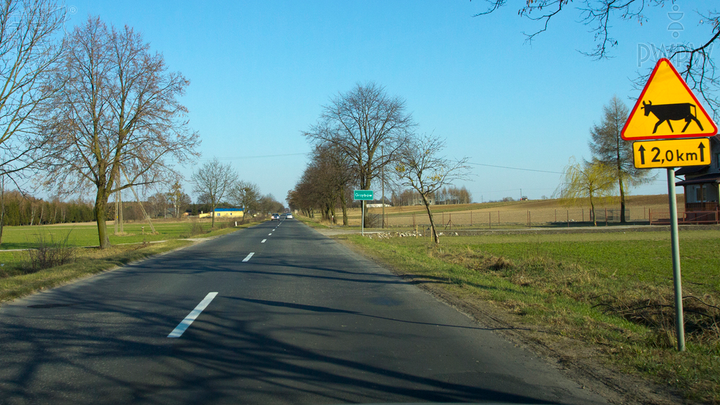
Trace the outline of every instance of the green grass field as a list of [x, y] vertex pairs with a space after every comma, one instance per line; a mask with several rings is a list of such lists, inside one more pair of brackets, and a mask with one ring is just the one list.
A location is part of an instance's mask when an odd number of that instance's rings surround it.
[[617, 233], [497, 235], [465, 237], [441, 237], [441, 246], [433, 246], [427, 238], [410, 238], [372, 239], [355, 236], [347, 237], [353, 243], [397, 269], [423, 283], [431, 283], [463, 299], [493, 303], [519, 322], [534, 325], [544, 331], [543, 336], [569, 337], [597, 347], [598, 360], [632, 373], [639, 373], [676, 389], [688, 398], [705, 402], [720, 402], [720, 269], [720, 230], [705, 231], [680, 231], [687, 351], [681, 354], [675, 350], [672, 268], [669, 231]]
[[[0, 244], [0, 250], [36, 248], [39, 238], [44, 238], [46, 242], [52, 241], [57, 242], [63, 241], [67, 236], [69, 245], [80, 247], [99, 246], [98, 233], [96, 224], [66, 224], [68, 225], [34, 226], [4, 227], [3, 232], [2, 244]], [[136, 243], [175, 239], [192, 236], [193, 223], [189, 221], [179, 222], [161, 222], [153, 224], [157, 233], [152, 234], [149, 225], [145, 223], [137, 223], [125, 224], [123, 235], [114, 235], [114, 225], [109, 224], [107, 228], [111, 244], [117, 244]], [[196, 223], [202, 228], [204, 234], [210, 230], [210, 222]], [[219, 224], [215, 223], [217, 229]]]

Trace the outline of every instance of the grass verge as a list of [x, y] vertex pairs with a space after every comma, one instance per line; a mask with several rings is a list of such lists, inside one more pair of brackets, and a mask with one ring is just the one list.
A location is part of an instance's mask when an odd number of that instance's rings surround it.
[[192, 241], [177, 240], [154, 244], [116, 246], [102, 250], [96, 248], [78, 249], [74, 262], [30, 273], [25, 273], [18, 271], [11, 275], [0, 278], [0, 302], [11, 300], [42, 290], [58, 286], [82, 277], [98, 273], [161, 253], [169, 251], [192, 244]]
[[668, 236], [665, 232], [613, 234], [523, 235], [464, 237], [445, 237], [438, 248], [422, 238], [394, 238], [381, 240], [352, 236], [345, 237], [357, 246], [419, 282], [431, 284], [463, 300], [490, 303], [505, 312], [512, 321], [539, 329], [549, 345], [569, 338], [583, 348], [592, 347], [593, 360], [626, 372], [650, 378], [692, 400], [710, 403], [720, 403], [720, 308], [718, 304], [720, 271], [717, 255], [720, 247], [720, 231], [690, 231], [681, 233], [681, 250], [683, 270], [687, 351], [679, 354], [675, 349], [674, 320], [672, 292], [672, 269]]
[[[136, 241], [136, 237], [125, 239], [123, 244], [115, 244], [111, 247], [103, 250], [96, 247], [84, 248], [77, 247], [86, 241], [93, 228], [66, 229], [64, 235], [69, 235], [61, 249], [74, 246], [71, 260], [68, 263], [40, 270], [32, 264], [32, 252], [24, 251], [0, 251], [0, 302], [11, 300], [45, 289], [56, 287], [76, 279], [101, 272], [158, 254], [166, 252], [190, 245], [192, 241], [180, 238], [210, 238], [234, 232], [239, 229], [255, 225], [258, 223], [247, 223], [237, 227], [227, 226], [218, 226], [212, 231], [208, 226], [202, 226], [202, 231], [191, 232], [193, 224], [183, 223], [181, 224], [165, 224], [165, 232], [162, 236], [167, 240], [161, 242], [144, 240]], [[48, 237], [62, 237], [62, 232], [56, 227], [34, 227], [32, 231], [37, 239], [24, 242], [30, 248], [42, 248], [42, 242]], [[14, 227], [5, 227], [16, 240], [22, 235], [29, 235], [27, 230]]]

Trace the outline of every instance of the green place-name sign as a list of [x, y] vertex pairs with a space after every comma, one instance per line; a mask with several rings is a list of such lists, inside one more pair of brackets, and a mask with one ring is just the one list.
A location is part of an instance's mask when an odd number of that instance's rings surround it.
[[370, 201], [374, 199], [373, 196], [373, 191], [371, 190], [354, 190], [354, 200], [365, 200]]

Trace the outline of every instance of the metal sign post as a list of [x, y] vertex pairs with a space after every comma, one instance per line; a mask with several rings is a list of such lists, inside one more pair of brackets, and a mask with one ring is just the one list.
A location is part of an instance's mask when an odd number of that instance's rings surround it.
[[364, 236], [364, 228], [365, 210], [365, 202], [363, 199], [361, 202], [362, 211], [361, 224], [361, 236]]
[[675, 168], [667, 168], [668, 187], [671, 221], [671, 243], [673, 270], [674, 288], [675, 314], [676, 322], [677, 344], [678, 351], [685, 351], [684, 325], [681, 280], [681, 272], [679, 248], [677, 204], [674, 179], [675, 175]]
[[361, 235], [364, 236], [364, 231], [365, 209], [365, 201], [372, 201], [374, 196], [373, 190], [354, 190], [354, 200], [360, 200], [362, 209], [361, 226]]

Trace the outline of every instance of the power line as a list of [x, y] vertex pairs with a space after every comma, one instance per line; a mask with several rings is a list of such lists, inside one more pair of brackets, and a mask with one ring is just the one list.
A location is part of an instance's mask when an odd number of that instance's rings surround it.
[[[265, 158], [280, 157], [295, 156], [304, 155], [308, 155], [312, 152], [308, 152], [304, 153], [295, 153], [283, 154], [265, 155], [243, 156], [219, 157], [216, 158], [219, 160], [233, 160], [244, 159]], [[200, 160], [210, 160], [210, 158], [203, 158]]]
[[496, 165], [482, 164], [478, 163], [468, 162], [468, 164], [479, 166], [506, 169], [525, 171], [544, 173], [559, 174], [564, 174], [561, 172], [551, 171], [535, 169], [531, 169], [512, 167], [502, 166]]

